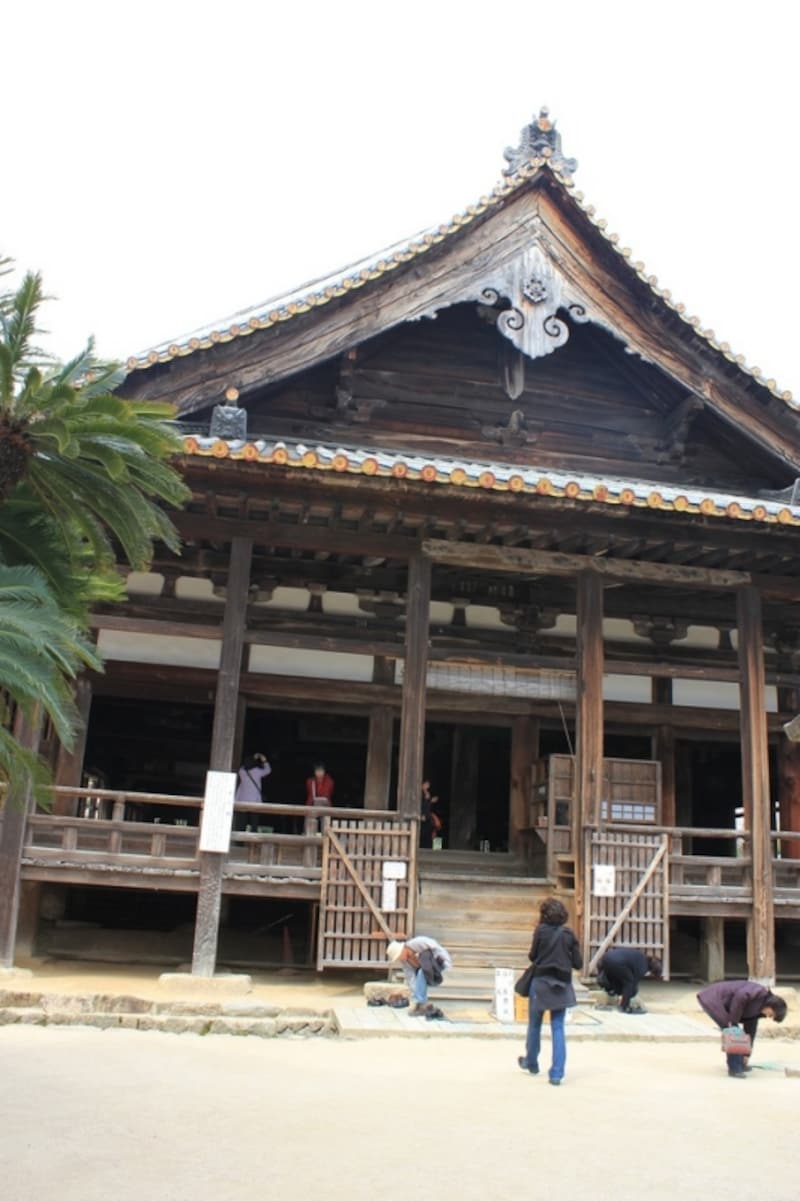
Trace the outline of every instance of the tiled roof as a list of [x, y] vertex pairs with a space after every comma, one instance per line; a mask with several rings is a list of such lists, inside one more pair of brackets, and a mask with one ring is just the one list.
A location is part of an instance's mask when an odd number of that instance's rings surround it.
[[319, 445], [314, 446], [261, 439], [246, 441], [191, 435], [183, 437], [186, 455], [235, 460], [284, 467], [418, 482], [423, 485], [440, 485], [568, 499], [577, 502], [617, 505], [779, 525], [800, 525], [800, 508], [779, 501], [638, 480], [559, 472], [550, 469], [514, 465], [464, 461], [406, 453]]
[[151, 367], [278, 325], [362, 287], [426, 253], [485, 213], [495, 208], [543, 169], [548, 169], [571, 194], [573, 200], [641, 281], [716, 351], [778, 398], [796, 408], [792, 393], [780, 389], [774, 379], [767, 378], [758, 367], [748, 366], [744, 355], [734, 353], [727, 342], [718, 341], [713, 330], [704, 328], [701, 318], [687, 314], [685, 305], [673, 301], [670, 291], [659, 286], [657, 278], [648, 274], [642, 261], [634, 261], [630, 248], [620, 246], [619, 235], [606, 233], [607, 222], [597, 216], [593, 206], [585, 204], [583, 193], [576, 189], [570, 174], [561, 167], [562, 160], [536, 156], [515, 168], [513, 174], [501, 180], [491, 192], [444, 224], [428, 229], [406, 242], [396, 244], [332, 276], [310, 283], [303, 288], [242, 311], [220, 324], [203, 328], [177, 341], [165, 343], [126, 360], [129, 371]]

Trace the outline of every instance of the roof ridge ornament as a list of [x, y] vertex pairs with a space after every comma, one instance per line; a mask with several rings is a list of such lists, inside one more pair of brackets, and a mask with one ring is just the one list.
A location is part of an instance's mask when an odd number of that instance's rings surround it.
[[550, 117], [548, 108], [544, 106], [540, 110], [539, 115], [520, 131], [520, 144], [516, 147], [507, 147], [504, 151], [504, 157], [508, 165], [503, 170], [503, 176], [513, 176], [533, 160], [545, 158], [551, 167], [563, 176], [571, 177], [577, 168], [577, 160], [563, 156], [561, 145], [561, 136]]

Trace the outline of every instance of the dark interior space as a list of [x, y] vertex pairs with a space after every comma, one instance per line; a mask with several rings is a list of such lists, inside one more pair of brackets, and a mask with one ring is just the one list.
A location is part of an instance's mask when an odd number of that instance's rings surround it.
[[796, 980], [800, 979], [800, 923], [788, 921], [776, 921], [776, 972], [779, 979], [789, 979]]
[[[690, 791], [687, 808], [689, 825], [703, 828], [736, 829], [737, 812], [742, 807], [741, 754], [738, 746], [725, 743], [697, 743], [677, 744], [676, 755], [688, 756], [688, 776]], [[691, 840], [695, 854], [730, 856], [736, 855], [737, 842], [731, 839], [697, 838]]]
[[245, 721], [243, 753], [247, 755], [259, 752], [265, 754], [272, 768], [272, 774], [264, 781], [263, 796], [266, 801], [281, 804], [304, 804], [306, 780], [310, 777], [317, 762], [322, 762], [335, 782], [334, 803], [341, 807], [363, 808], [368, 729], [367, 717], [314, 712], [291, 713], [249, 706]]
[[489, 727], [427, 723], [425, 746], [425, 775], [431, 782], [431, 792], [439, 797], [437, 812], [443, 823], [443, 849], [480, 850], [503, 851], [508, 850], [509, 815], [510, 729], [503, 727]]
[[90, 716], [84, 765], [84, 775], [93, 777], [99, 786], [115, 789], [177, 795], [202, 795], [207, 768], [214, 710], [208, 705], [98, 696], [93, 699]]
[[[42, 922], [39, 937], [41, 951], [85, 958], [112, 959], [120, 956], [128, 962], [183, 963], [191, 957], [196, 905], [194, 893], [187, 893], [69, 886], [64, 889], [57, 917]], [[242, 897], [223, 897], [218, 962], [223, 966], [305, 966], [311, 957], [312, 907], [309, 901]]]

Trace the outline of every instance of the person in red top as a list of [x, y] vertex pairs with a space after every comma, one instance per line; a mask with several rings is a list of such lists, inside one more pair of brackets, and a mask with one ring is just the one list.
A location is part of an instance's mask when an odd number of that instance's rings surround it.
[[335, 784], [333, 779], [327, 772], [324, 764], [320, 763], [314, 765], [313, 775], [306, 780], [306, 804], [312, 806], [328, 806], [332, 805]]

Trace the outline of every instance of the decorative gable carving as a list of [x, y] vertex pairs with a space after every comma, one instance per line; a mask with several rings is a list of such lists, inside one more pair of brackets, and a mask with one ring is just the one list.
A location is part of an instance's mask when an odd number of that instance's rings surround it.
[[[541, 228], [539, 218], [534, 218], [531, 224], [531, 244], [517, 257], [490, 272], [463, 292], [448, 299], [447, 305], [471, 301], [477, 302], [485, 319], [494, 321], [498, 330], [521, 353], [534, 360], [553, 353], [569, 340], [569, 326], [559, 313], [565, 313], [574, 321], [583, 323], [591, 320], [585, 301], [562, 277], [540, 244]], [[445, 306], [439, 305], [419, 315], [432, 318]]]

